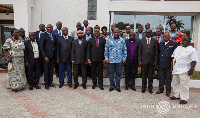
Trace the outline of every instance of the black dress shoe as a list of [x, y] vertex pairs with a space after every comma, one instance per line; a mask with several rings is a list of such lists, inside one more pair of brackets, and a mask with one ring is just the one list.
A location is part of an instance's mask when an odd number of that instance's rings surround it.
[[121, 92], [120, 88], [115, 89], [119, 92]]
[[51, 87], [55, 87], [53, 88], [57, 87], [53, 84], [48, 85]]
[[104, 90], [103, 86], [99, 86], [100, 90]]
[[76, 85], [74, 85], [73, 89], [75, 89], [79, 86]]
[[87, 88], [86, 85], [86, 84], [84, 84], [82, 85], [85, 90]]
[[181, 99], [179, 98], [175, 98], [177, 97], [173, 96], [168, 99], [172, 100]]
[[33, 86], [37, 89], [41, 89], [41, 87], [37, 85]]
[[47, 85], [45, 85], [45, 89], [49, 90], [49, 86]]
[[136, 91], [135, 87], [131, 87], [132, 90], [135, 91]]
[[33, 85], [30, 85], [29, 90], [33, 90]]
[[144, 89], [143, 88], [141, 92], [144, 93], [145, 93], [146, 90]]
[[110, 92], [114, 90], [115, 89], [111, 87], [109, 90]]
[[152, 94], [154, 92], [152, 90], [148, 90], [150, 91], [148, 92]]
[[95, 89], [96, 86], [94, 85], [93, 84], [92, 89]]
[[182, 100], [178, 103], [183, 104], [187, 104], [187, 101], [186, 100]]
[[68, 84], [69, 87], [72, 88], [72, 84]]
[[60, 83], [59, 88], [62, 88], [63, 86], [63, 84], [61, 84]]
[[128, 86], [125, 86], [125, 90], [128, 90]]

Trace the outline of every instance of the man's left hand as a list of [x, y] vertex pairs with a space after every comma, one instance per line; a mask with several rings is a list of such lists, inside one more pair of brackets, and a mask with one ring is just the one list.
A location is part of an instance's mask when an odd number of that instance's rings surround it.
[[194, 69], [190, 69], [188, 72], [188, 74], [189, 76], [193, 74]]
[[127, 63], [126, 62], [126, 60], [123, 60], [123, 64]]

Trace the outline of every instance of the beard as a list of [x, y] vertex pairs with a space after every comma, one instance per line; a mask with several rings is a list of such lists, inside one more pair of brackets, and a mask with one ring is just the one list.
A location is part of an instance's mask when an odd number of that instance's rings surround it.
[[78, 36], [79, 39], [82, 39], [84, 37], [82, 36]]

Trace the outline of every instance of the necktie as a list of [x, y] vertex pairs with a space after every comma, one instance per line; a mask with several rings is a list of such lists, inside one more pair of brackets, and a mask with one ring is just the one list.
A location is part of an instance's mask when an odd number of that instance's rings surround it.
[[85, 34], [87, 34], [87, 26], [85, 29]]
[[159, 36], [157, 40], [157, 41], [159, 45], [159, 41], [160, 37]]
[[150, 48], [150, 46], [149, 37], [147, 40], [148, 44], [148, 48]]
[[49, 36], [53, 42], [53, 40], [52, 35], [49, 33]]
[[99, 47], [98, 40], [98, 38], [96, 38], [96, 46]]

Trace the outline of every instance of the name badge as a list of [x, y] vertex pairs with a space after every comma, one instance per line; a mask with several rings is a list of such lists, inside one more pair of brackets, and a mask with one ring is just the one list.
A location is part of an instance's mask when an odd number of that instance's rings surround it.
[[169, 48], [173, 48], [173, 46], [169, 46]]

